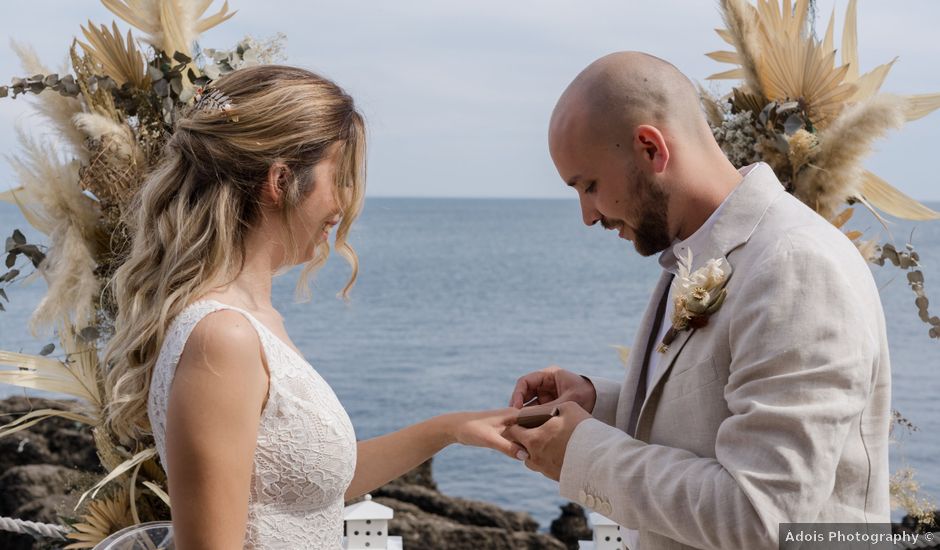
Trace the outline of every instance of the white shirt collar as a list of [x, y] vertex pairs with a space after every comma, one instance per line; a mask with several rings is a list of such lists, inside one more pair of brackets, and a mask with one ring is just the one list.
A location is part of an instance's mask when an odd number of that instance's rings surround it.
[[[677, 264], [677, 258], [685, 255], [687, 250], [691, 250], [694, 257], [699, 250], [700, 251], [707, 236], [719, 217], [721, 211], [730, 198], [740, 187], [740, 182], [700, 227], [694, 233], [684, 240], [675, 240], [670, 248], [665, 249], [660, 255], [658, 260], [663, 269], [676, 275], [678, 269]], [[756, 163], [743, 167], [737, 171], [745, 178], [758, 166], [763, 163]]]

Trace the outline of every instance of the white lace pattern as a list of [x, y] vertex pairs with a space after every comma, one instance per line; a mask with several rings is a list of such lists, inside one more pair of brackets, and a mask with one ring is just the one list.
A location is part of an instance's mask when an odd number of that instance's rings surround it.
[[214, 311], [229, 309], [243, 314], [258, 332], [270, 374], [268, 399], [261, 416], [250, 491], [249, 512], [244, 548], [249, 549], [341, 549], [344, 495], [352, 479], [356, 462], [356, 442], [353, 427], [345, 410], [328, 384], [295, 350], [246, 311], [212, 300], [202, 300], [189, 305], [171, 323], [153, 371], [148, 402], [148, 412], [161, 462], [166, 466], [166, 413], [170, 388], [178, 361], [189, 335], [200, 320]]

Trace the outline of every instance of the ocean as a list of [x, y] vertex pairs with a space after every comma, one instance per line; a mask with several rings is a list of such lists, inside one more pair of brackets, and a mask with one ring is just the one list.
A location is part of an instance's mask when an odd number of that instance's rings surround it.
[[[379, 435], [443, 412], [505, 407], [516, 379], [527, 372], [555, 364], [582, 373], [618, 379], [625, 373], [613, 345], [630, 345], [659, 269], [655, 258], [640, 258], [631, 244], [598, 227], [584, 227], [577, 200], [371, 198], [350, 237], [361, 260], [360, 276], [348, 303], [336, 298], [350, 269], [338, 255], [332, 258], [313, 282], [314, 298], [305, 304], [293, 301], [297, 270], [275, 279], [274, 304], [283, 315], [292, 340], [334, 389], [350, 415], [360, 439]], [[892, 451], [892, 468], [913, 467], [924, 491], [940, 501], [940, 341], [928, 338], [928, 326], [920, 321], [903, 271], [888, 266], [872, 268], [882, 292], [892, 354], [894, 406], [919, 429], [911, 434], [900, 432]], [[559, 513], [560, 498], [556, 484], [529, 470], [520, 463], [488, 450], [452, 447], [438, 455], [433, 469], [440, 489], [446, 494], [488, 501], [510, 509], [530, 512], [545, 528]], [[51, 338], [31, 336], [25, 327], [30, 314], [46, 289], [42, 281], [7, 288], [10, 300], [0, 318], [0, 349], [37, 353]], [[927, 293], [935, 299], [931, 314], [940, 315], [940, 222], [917, 223], [912, 242], [920, 255]], [[19, 227], [31, 242], [42, 240], [12, 205], [0, 204], [0, 227], [5, 237]], [[850, 226], [887, 239], [887, 232], [860, 207]], [[912, 223], [897, 222], [889, 227], [899, 249], [911, 239]], [[3, 385], [0, 398], [23, 391]]]

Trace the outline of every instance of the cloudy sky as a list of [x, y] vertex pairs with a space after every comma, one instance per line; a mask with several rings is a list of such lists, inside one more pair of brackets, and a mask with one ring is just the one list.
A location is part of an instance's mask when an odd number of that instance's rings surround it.
[[[716, 0], [568, 0], [451, 0], [342, 1], [231, 0], [236, 17], [202, 36], [202, 46], [226, 49], [248, 34], [260, 39], [286, 33], [287, 62], [316, 70], [334, 79], [356, 97], [371, 126], [369, 196], [474, 197], [574, 197], [556, 175], [546, 149], [546, 126], [553, 104], [570, 79], [595, 58], [616, 50], [644, 50], [671, 61], [692, 78], [699, 81], [726, 66], [707, 59], [703, 53], [725, 47], [712, 29], [721, 26]], [[882, 90], [898, 93], [940, 92], [940, 41], [936, 37], [940, 3], [935, 0], [907, 0], [903, 3], [861, 1], [858, 17], [861, 71], [900, 57]], [[72, 37], [80, 33], [79, 25], [88, 21], [110, 24], [114, 16], [94, 1], [32, 0], [6, 12], [0, 22], [0, 81], [23, 73], [8, 44], [11, 38], [31, 44], [46, 64], [58, 67], [63, 61]], [[940, 177], [929, 160], [940, 151], [940, 112], [891, 134], [868, 160], [867, 166], [918, 200], [940, 200]], [[0, 150], [6, 155], [16, 152], [14, 123], [32, 124], [26, 99], [0, 99]], [[834, 6], [837, 18], [836, 41], [838, 45], [847, 0], [819, 0], [818, 28], [822, 31]], [[9, 165], [0, 162], [0, 190], [14, 183]], [[717, 90], [728, 91], [730, 84], [725, 81]]]

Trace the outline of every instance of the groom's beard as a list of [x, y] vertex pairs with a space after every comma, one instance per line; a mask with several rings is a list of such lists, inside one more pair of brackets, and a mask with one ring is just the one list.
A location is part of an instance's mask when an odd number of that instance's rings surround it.
[[634, 176], [639, 192], [637, 200], [637, 207], [639, 223], [634, 233], [634, 246], [638, 253], [645, 257], [661, 252], [669, 247], [672, 242], [668, 229], [668, 206], [669, 194], [656, 183], [636, 169]]

